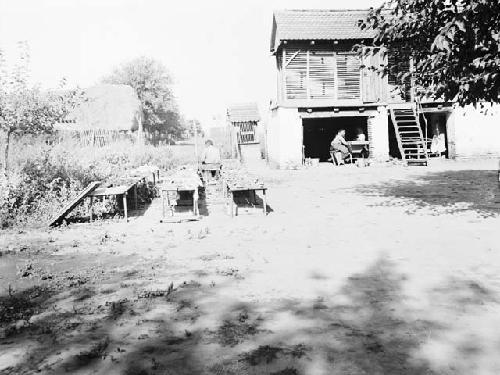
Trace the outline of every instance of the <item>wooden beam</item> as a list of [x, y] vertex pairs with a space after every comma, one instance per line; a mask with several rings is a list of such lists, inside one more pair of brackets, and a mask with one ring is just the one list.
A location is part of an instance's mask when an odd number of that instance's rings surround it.
[[310, 52], [308, 48], [306, 55], [306, 99], [309, 100], [310, 98]]
[[89, 184], [76, 198], [71, 201], [59, 212], [58, 212], [54, 218], [50, 220], [48, 224], [50, 227], [60, 225], [64, 219], [66, 215], [70, 213], [73, 209], [96, 189], [101, 183], [97, 181]]
[[376, 109], [366, 111], [361, 113], [356, 109], [344, 109], [344, 110], [336, 108], [332, 111], [319, 111], [310, 113], [304, 112], [300, 112], [300, 117], [306, 119], [323, 118], [346, 117], [361, 117], [366, 118], [377, 113]]
[[287, 97], [286, 93], [287, 89], [286, 84], [286, 67], [285, 63], [286, 57], [286, 52], [285, 48], [282, 48], [282, 62], [283, 66], [281, 74], [281, 83], [282, 83], [280, 96], [279, 98], [284, 101]]
[[[291, 56], [289, 60], [284, 63], [284, 64], [285, 69], [290, 63], [301, 51], [302, 50], [299, 50], [297, 51]], [[285, 54], [283, 54], [283, 59], [285, 59]]]

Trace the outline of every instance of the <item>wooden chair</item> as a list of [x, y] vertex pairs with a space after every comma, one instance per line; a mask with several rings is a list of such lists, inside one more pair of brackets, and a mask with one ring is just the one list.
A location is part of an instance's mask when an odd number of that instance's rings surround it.
[[343, 161], [341, 152], [337, 151], [330, 151], [331, 158], [333, 165], [339, 166], [345, 164], [344, 159]]

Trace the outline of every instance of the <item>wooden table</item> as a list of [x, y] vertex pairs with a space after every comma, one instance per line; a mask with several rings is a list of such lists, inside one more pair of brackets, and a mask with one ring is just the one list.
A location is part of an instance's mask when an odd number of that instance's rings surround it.
[[358, 157], [354, 157], [354, 155], [359, 155], [363, 158], [363, 152], [364, 148], [369, 149], [369, 142], [367, 141], [350, 141], [348, 142], [351, 147], [351, 161], [352, 163], [352, 159], [358, 159]]
[[199, 216], [199, 209], [198, 204], [199, 196], [198, 191], [199, 185], [198, 183], [184, 184], [171, 183], [165, 183], [161, 185], [160, 189], [162, 200], [162, 216], [164, 220], [166, 216], [166, 208], [168, 207], [170, 214], [169, 216], [174, 217], [174, 208], [177, 204], [177, 200], [179, 199], [179, 194], [183, 192], [188, 192], [192, 194], [193, 204], [193, 216]]
[[205, 164], [200, 164], [199, 169], [201, 173], [203, 178], [203, 182], [206, 184], [210, 179], [212, 172], [215, 172], [217, 178], [220, 177], [220, 173], [222, 165], [221, 163], [207, 163]]
[[263, 212], [266, 217], [267, 213], [267, 208], [266, 193], [267, 189], [264, 184], [249, 184], [247, 185], [235, 183], [229, 180], [225, 180], [225, 184], [227, 189], [227, 194], [229, 194], [230, 202], [231, 217], [234, 217], [234, 192], [241, 192], [246, 191], [253, 192], [254, 198], [255, 200], [255, 195], [256, 191], [262, 191], [263, 197], [262, 195], [263, 203]]
[[158, 183], [160, 179], [160, 170], [158, 167], [154, 166], [142, 166], [133, 170], [129, 173], [129, 177], [132, 178], [145, 179], [143, 180], [147, 181], [151, 175], [152, 179], [153, 185], [156, 185], [157, 181]]
[[125, 185], [116, 186], [110, 187], [104, 187], [98, 188], [93, 191], [88, 195], [90, 198], [90, 221], [94, 220], [93, 219], [93, 201], [94, 197], [121, 196], [123, 201], [124, 220], [128, 222], [128, 211], [127, 200], [128, 192], [133, 188], [134, 200], [134, 209], [137, 209], [138, 205], [137, 194], [137, 182], [136, 182]]

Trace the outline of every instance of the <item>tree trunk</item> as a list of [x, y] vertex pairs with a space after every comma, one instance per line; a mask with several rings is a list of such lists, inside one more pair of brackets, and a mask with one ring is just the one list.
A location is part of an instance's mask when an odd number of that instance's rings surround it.
[[5, 138], [4, 151], [4, 155], [3, 172], [6, 178], [8, 177], [8, 173], [9, 165], [8, 166], [9, 160], [9, 151], [11, 136], [11, 130], [7, 130]]

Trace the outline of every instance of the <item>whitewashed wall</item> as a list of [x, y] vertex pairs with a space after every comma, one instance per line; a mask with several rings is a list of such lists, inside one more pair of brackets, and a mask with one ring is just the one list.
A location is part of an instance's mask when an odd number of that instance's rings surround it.
[[458, 107], [454, 108], [452, 113], [448, 119], [448, 135], [449, 139], [454, 145], [456, 157], [483, 157], [500, 156], [500, 105], [492, 105], [486, 104], [484, 108], [469, 106], [464, 108]]
[[368, 118], [368, 138], [370, 141], [370, 157], [378, 161], [386, 161], [389, 157], [389, 145], [388, 128], [389, 124], [388, 119], [388, 112], [386, 107], [382, 106], [377, 108], [377, 112], [375, 115]]
[[279, 107], [272, 110], [267, 129], [267, 143], [269, 164], [274, 167], [287, 168], [301, 165], [302, 161], [302, 138], [303, 136], [302, 121], [297, 109], [281, 108]]

